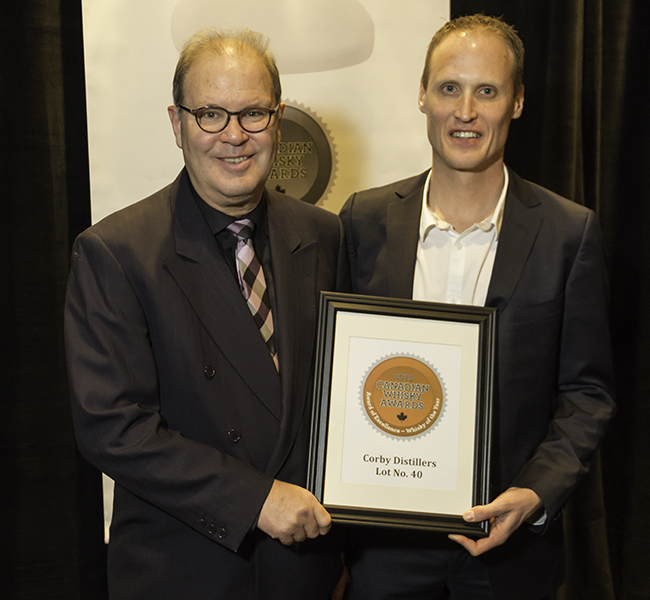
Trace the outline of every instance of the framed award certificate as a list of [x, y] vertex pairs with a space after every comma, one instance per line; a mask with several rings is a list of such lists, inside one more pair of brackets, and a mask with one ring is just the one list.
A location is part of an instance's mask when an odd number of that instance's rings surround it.
[[488, 523], [466, 523], [461, 515], [472, 506], [488, 502], [496, 321], [496, 309], [334, 293], [321, 293], [308, 481], [310, 489], [337, 522], [434, 530], [476, 536], [487, 535]]

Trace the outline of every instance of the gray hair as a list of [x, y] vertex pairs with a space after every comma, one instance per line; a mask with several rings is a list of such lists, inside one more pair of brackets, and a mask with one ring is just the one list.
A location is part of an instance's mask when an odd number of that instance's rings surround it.
[[274, 99], [275, 105], [280, 102], [282, 94], [279, 73], [273, 54], [268, 50], [269, 40], [261, 34], [246, 28], [233, 30], [222, 30], [211, 28], [206, 28], [196, 33], [187, 40], [180, 54], [176, 67], [173, 80], [173, 101], [176, 106], [183, 103], [183, 89], [185, 78], [191, 67], [198, 58], [204, 54], [209, 54], [213, 56], [225, 56], [228, 50], [234, 49], [237, 54], [258, 57], [267, 69], [272, 81]]

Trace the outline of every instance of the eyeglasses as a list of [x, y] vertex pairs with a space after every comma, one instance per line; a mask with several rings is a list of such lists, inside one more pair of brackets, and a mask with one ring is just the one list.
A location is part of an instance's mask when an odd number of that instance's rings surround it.
[[236, 116], [240, 126], [244, 130], [249, 133], [257, 133], [262, 131], [269, 127], [273, 114], [277, 112], [279, 105], [272, 109], [259, 106], [253, 106], [245, 108], [240, 111], [232, 112], [220, 107], [208, 106], [195, 109], [190, 109], [182, 105], [176, 105], [194, 116], [199, 127], [204, 131], [208, 133], [217, 133], [223, 131], [227, 126], [232, 116]]

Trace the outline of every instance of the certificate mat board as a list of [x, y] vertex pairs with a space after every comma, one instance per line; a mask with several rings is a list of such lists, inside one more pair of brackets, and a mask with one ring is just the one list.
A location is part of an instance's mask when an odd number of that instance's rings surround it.
[[308, 486], [337, 521], [486, 535], [487, 523], [467, 524], [461, 514], [474, 505], [487, 503], [488, 495], [496, 309], [329, 293], [322, 293], [321, 300]]

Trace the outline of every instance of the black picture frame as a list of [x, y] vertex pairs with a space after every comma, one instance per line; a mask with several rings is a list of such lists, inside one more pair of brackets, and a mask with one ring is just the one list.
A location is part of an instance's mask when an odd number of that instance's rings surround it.
[[[488, 523], [466, 523], [461, 516], [469, 507], [488, 503], [492, 430], [492, 413], [497, 316], [496, 309], [329, 292], [322, 292], [320, 301], [307, 486], [338, 523], [430, 530], [481, 537], [488, 535]], [[407, 420], [420, 419], [417, 425], [405, 426]]]

